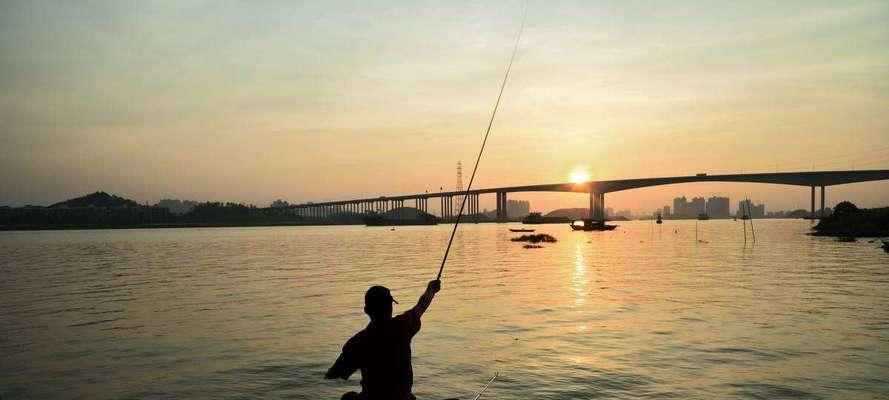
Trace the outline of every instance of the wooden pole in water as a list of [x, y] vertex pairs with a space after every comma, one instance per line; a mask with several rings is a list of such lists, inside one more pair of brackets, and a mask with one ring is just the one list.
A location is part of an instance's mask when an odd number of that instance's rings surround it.
[[742, 214], [742, 221], [744, 236], [744, 242], [745, 246], [747, 242], [746, 231], [746, 221], [744, 218], [746, 211], [745, 212], [745, 207], [740, 207], [740, 210]]
[[755, 232], [753, 224], [753, 219], [751, 205], [748, 197], [747, 205], [748, 209], [748, 213], [750, 217], [750, 221], [752, 237], [754, 244], [755, 242]]

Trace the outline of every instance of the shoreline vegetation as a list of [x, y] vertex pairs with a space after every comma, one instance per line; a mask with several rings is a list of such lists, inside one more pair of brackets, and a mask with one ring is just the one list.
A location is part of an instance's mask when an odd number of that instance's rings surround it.
[[889, 207], [861, 209], [851, 202], [844, 201], [836, 205], [833, 214], [820, 220], [813, 228], [812, 236], [826, 236], [852, 238], [857, 237], [889, 237]]

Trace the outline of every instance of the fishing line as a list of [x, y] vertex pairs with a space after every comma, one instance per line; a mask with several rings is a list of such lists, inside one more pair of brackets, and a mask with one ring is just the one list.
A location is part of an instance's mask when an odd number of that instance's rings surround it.
[[526, 2], [521, 23], [503, 81], [489, 121], [483, 141], [468, 184], [461, 202], [460, 209], [458, 213], [437, 275], [436, 280], [440, 279], [453, 241], [459, 224], [464, 211], [466, 200], [469, 195], [479, 163], [484, 151], [489, 134], [492, 128], [493, 124], [513, 63], [524, 28], [526, 19], [528, 6]]

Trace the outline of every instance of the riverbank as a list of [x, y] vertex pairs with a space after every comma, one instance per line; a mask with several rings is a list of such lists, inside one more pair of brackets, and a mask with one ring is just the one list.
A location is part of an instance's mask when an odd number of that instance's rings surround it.
[[191, 223], [183, 222], [178, 223], [138, 224], [110, 225], [93, 224], [83, 225], [0, 225], [0, 231], [40, 231], [63, 230], [92, 230], [115, 229], [160, 229], [183, 228], [218, 228], [241, 227], [274, 227], [297, 226], [324, 226], [329, 225], [333, 226], [348, 225], [365, 225], [345, 222], [339, 223], [279, 222], [227, 222], [209, 223], [199, 222]]
[[837, 206], [833, 215], [822, 219], [814, 226], [812, 236], [857, 237], [889, 237], [889, 207], [865, 209], [860, 209], [851, 202], [841, 202]]

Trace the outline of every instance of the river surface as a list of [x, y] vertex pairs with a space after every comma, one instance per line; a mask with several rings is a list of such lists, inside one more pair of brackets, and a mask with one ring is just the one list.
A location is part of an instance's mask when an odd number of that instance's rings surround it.
[[[461, 226], [443, 277], [443, 288], [424, 317], [422, 331], [413, 339], [414, 392], [420, 399], [471, 398], [497, 370], [501, 374], [482, 399], [695, 398], [889, 398], [889, 255], [865, 240], [850, 244], [806, 235], [810, 222], [798, 220], [755, 220], [756, 243], [745, 242], [741, 221], [707, 221], [623, 222], [614, 232], [574, 233], [564, 225], [538, 225], [538, 231], [553, 234], [559, 241], [534, 250], [508, 240], [519, 225], [471, 224]], [[362, 309], [364, 292], [372, 283], [390, 286], [401, 312], [412, 306], [437, 271], [450, 226], [428, 227], [297, 227], [15, 232], [0, 232], [0, 398], [9, 399], [185, 398], [190, 399], [243, 398], [338, 399], [343, 392], [358, 388], [359, 372], [348, 381], [326, 381], [322, 377], [345, 341], [368, 323]]]

